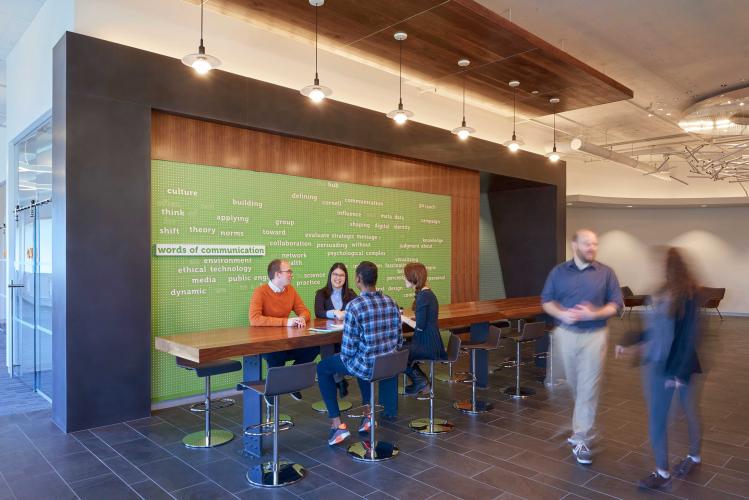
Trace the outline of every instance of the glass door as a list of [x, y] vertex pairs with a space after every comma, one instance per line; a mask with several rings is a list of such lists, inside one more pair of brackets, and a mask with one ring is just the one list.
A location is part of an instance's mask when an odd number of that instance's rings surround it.
[[50, 201], [42, 201], [40, 205], [33, 208], [35, 236], [34, 258], [35, 280], [34, 286], [35, 298], [35, 311], [34, 315], [36, 328], [36, 349], [35, 368], [37, 375], [37, 390], [50, 398], [52, 394], [52, 224], [52, 209]]
[[46, 119], [14, 144], [14, 168], [9, 169], [9, 205], [16, 208], [8, 219], [7, 237], [9, 268], [8, 298], [10, 319], [8, 323], [10, 327], [8, 344], [12, 367], [11, 373], [35, 391], [50, 399], [52, 394], [52, 226], [51, 196], [52, 178], [52, 140], [51, 119]]
[[36, 315], [35, 292], [35, 260], [34, 256], [36, 231], [33, 210], [29, 208], [24, 210], [17, 210], [15, 218], [15, 247], [13, 267], [11, 282], [13, 353], [13, 376], [18, 378], [32, 388], [36, 389]]

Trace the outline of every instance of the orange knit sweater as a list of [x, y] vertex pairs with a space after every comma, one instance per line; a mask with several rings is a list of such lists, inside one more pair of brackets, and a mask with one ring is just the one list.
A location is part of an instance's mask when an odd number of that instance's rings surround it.
[[267, 283], [256, 288], [253, 293], [250, 301], [249, 312], [249, 319], [251, 326], [285, 326], [291, 311], [294, 311], [298, 317], [304, 317], [305, 321], [310, 322], [310, 313], [297, 292], [291, 285], [287, 286], [282, 293], [278, 293], [274, 292]]

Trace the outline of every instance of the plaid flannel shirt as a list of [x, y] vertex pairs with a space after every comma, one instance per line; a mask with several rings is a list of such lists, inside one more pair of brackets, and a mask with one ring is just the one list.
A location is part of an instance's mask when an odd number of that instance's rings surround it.
[[381, 354], [389, 353], [400, 347], [403, 342], [400, 309], [394, 300], [380, 291], [375, 292], [362, 292], [360, 296], [354, 299], [347, 305], [340, 353], [341, 359], [351, 374], [362, 379], [370, 380], [373, 374], [374, 356]]

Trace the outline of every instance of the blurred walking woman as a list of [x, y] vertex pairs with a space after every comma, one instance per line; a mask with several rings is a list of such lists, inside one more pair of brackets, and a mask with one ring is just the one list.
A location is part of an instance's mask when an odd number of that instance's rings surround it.
[[415, 289], [415, 300], [412, 307], [415, 314], [415, 320], [402, 315], [402, 322], [414, 328], [414, 333], [409, 348], [409, 364], [405, 373], [413, 382], [405, 388], [406, 395], [416, 395], [422, 392], [429, 392], [428, 379], [415, 360], [433, 359], [438, 360], [445, 356], [445, 350], [438, 327], [438, 321], [439, 303], [434, 293], [427, 285], [427, 269], [422, 263], [408, 263], [404, 268], [405, 287]]
[[[657, 470], [639, 482], [640, 488], [657, 489], [666, 489], [670, 486], [672, 474], [677, 477], [686, 477], [700, 462], [701, 432], [696, 399], [696, 381], [693, 375], [701, 372], [697, 349], [700, 332], [698, 319], [699, 311], [698, 286], [681, 253], [675, 248], [669, 248], [666, 255], [665, 281], [653, 298], [653, 310], [644, 333], [644, 346], [645, 364], [644, 368], [646, 397], [649, 411], [649, 432]], [[667, 434], [668, 416], [674, 391], [678, 391], [681, 404], [687, 418], [689, 441], [689, 453], [670, 474], [668, 460], [668, 439]]]

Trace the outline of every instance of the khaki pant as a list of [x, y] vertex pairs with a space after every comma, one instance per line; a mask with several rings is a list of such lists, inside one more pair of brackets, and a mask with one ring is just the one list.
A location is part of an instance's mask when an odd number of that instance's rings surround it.
[[574, 408], [572, 424], [573, 430], [572, 440], [577, 443], [583, 442], [587, 444], [594, 436], [594, 426], [597, 409], [600, 385], [606, 353], [608, 333], [608, 329], [604, 328], [584, 333], [579, 333], [568, 329], [563, 326], [559, 326], [554, 329], [553, 338], [555, 356], [559, 356], [566, 380], [572, 390], [574, 401]]

